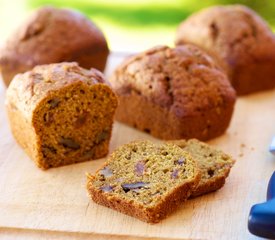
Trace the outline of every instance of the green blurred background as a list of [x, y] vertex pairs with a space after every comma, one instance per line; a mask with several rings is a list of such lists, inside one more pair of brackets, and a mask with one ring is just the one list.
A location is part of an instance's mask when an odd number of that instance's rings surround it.
[[0, 0], [0, 42], [5, 40], [15, 26], [19, 24], [30, 11], [42, 5], [50, 5], [58, 7], [64, 7], [76, 9], [82, 12], [92, 19], [104, 32], [113, 51], [119, 51], [126, 52], [139, 51], [155, 45], [163, 44], [172, 45], [176, 28], [181, 21], [194, 12], [208, 6], [220, 4], [233, 4], [238, 3], [247, 5], [256, 11], [265, 18], [273, 29], [275, 28], [275, 0], [244, 0], [240, 1], [228, 0], [205, 0], [201, 1], [187, 0], [154, 0], [150, 1], [146, 0], [100, 0], [96, 1], [86, 0], [21, 0], [14, 1], [10, 0]]

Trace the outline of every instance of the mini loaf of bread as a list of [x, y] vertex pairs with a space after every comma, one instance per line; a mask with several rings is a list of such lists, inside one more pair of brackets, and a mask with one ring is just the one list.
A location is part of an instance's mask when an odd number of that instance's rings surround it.
[[199, 141], [195, 139], [187, 140], [179, 140], [171, 141], [169, 142], [181, 147], [185, 151], [189, 153], [197, 163], [200, 170], [202, 174], [200, 181], [196, 189], [192, 193], [191, 197], [195, 197], [204, 194], [215, 191], [221, 188], [225, 184], [225, 180], [228, 176], [230, 172], [231, 167], [234, 165], [235, 161], [228, 155], [219, 150], [214, 149], [214, 148], [207, 144]]
[[88, 70], [79, 67], [77, 63], [61, 63], [54, 64], [37, 66], [32, 70], [23, 74], [18, 74], [11, 83], [7, 91], [6, 102], [7, 110], [11, 128], [14, 136], [17, 141], [40, 168], [46, 169], [52, 167], [56, 167], [64, 165], [104, 157], [108, 152], [109, 142], [111, 135], [114, 114], [117, 104], [117, 97], [105, 82], [102, 74], [98, 71], [94, 69]]
[[8, 85], [14, 76], [18, 73], [22, 73], [33, 68], [37, 65], [62, 62], [71, 62], [76, 61], [81, 66], [88, 69], [92, 67], [102, 71], [104, 70], [107, 58], [109, 52], [106, 40], [103, 34], [98, 27], [87, 18], [81, 14], [71, 10], [63, 9], [59, 9], [51, 7], [42, 7], [37, 10], [25, 21], [21, 25], [7, 41], [3, 48], [0, 51], [0, 68], [5, 84]]
[[98, 170], [95, 175], [88, 175], [88, 181], [87, 186], [89, 194], [95, 202], [150, 223], [156, 223], [163, 219], [189, 197], [192, 192], [199, 182], [200, 176], [196, 163], [189, 154], [174, 144], [155, 144], [148, 141], [137, 141], [122, 146], [115, 150], [107, 160], [103, 167]]
[[163, 139], [183, 139], [196, 138], [202, 140], [207, 140], [221, 135], [227, 128], [230, 122], [236, 97], [235, 92], [223, 71], [219, 69], [211, 58], [205, 53], [196, 47], [191, 45], [184, 45], [175, 48], [171, 48], [163, 46], [154, 48], [130, 58], [117, 68], [115, 72], [110, 79], [111, 84], [119, 98], [119, 105], [116, 114], [116, 119], [149, 133], [156, 137]]
[[263, 19], [250, 9], [244, 6], [238, 5], [230, 5], [228, 6], [217, 6], [208, 8], [192, 15], [186, 20], [182, 22], [178, 29], [176, 37], [176, 44], [179, 45], [187, 43], [192, 43], [202, 48], [216, 58], [218, 63], [226, 70], [230, 80], [238, 95], [242, 95], [258, 91], [275, 88], [275, 37], [271, 30]]

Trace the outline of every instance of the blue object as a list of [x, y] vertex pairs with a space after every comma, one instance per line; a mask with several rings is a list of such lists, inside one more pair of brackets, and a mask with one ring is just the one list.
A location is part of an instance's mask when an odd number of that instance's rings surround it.
[[248, 227], [249, 231], [253, 234], [261, 237], [275, 239], [275, 172], [274, 172], [270, 179], [267, 191], [267, 201], [263, 203], [254, 205], [251, 209], [250, 212], [248, 223]]
[[275, 155], [275, 137], [273, 137], [272, 141], [269, 148], [269, 151]]

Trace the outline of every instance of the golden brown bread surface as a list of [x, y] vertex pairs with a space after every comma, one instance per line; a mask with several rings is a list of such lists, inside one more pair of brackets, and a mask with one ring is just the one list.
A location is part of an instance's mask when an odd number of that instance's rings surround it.
[[183, 45], [175, 48], [171, 48], [163, 46], [154, 48], [139, 54], [130, 58], [118, 67], [110, 79], [111, 84], [119, 98], [119, 105], [116, 114], [116, 119], [162, 139], [182, 139], [197, 138], [201, 140], [207, 140], [221, 135], [227, 128], [230, 122], [236, 97], [234, 90], [231, 86], [226, 76], [208, 55], [196, 47], [191, 45]]
[[231, 168], [235, 162], [232, 157], [226, 154], [220, 150], [215, 149], [209, 145], [205, 143], [199, 141], [195, 139], [191, 139], [187, 141], [185, 140], [176, 140], [168, 142], [172, 143], [180, 147], [185, 151], [189, 153], [197, 163], [198, 166], [202, 174], [200, 181], [196, 189], [192, 193], [191, 197], [195, 197], [204, 194], [220, 189], [225, 184], [225, 180], [228, 176]]
[[104, 70], [107, 58], [109, 52], [106, 40], [103, 34], [98, 27], [87, 18], [78, 12], [66, 9], [59, 9], [51, 7], [42, 7], [32, 13], [21, 25], [8, 40], [0, 52], [0, 66], [3, 79], [6, 85], [8, 86], [13, 77], [18, 73], [22, 73], [33, 68], [37, 65], [61, 62], [65, 61], [70, 62], [76, 61], [81, 66], [88, 69], [92, 67], [102, 71]]
[[231, 5], [227, 6], [216, 6], [208, 8], [194, 14], [181, 23], [177, 31], [176, 38], [176, 44], [179, 45], [189, 43], [197, 45], [212, 55], [217, 61], [226, 71], [232, 84], [238, 95], [241, 95], [273, 88], [275, 87], [275, 37], [271, 30], [263, 19], [252, 10], [242, 5]]
[[32, 70], [23, 74], [18, 74], [11, 83], [7, 91], [6, 104], [10, 124], [14, 137], [38, 166], [45, 169], [102, 157], [108, 153], [108, 147], [111, 134], [114, 114], [117, 104], [117, 97], [106, 83], [101, 73], [95, 69], [87, 70], [79, 67], [77, 63], [60, 63], [54, 64], [37, 66]]
[[88, 175], [87, 189], [90, 196], [97, 203], [137, 218], [150, 223], [156, 223], [163, 219], [172, 212], [183, 202], [188, 198], [193, 190], [197, 185], [200, 178], [200, 173], [197, 168], [196, 163], [189, 154], [174, 144], [167, 144], [163, 143], [157, 144], [147, 141], [137, 141], [123, 145], [113, 152], [104, 165], [93, 175]]

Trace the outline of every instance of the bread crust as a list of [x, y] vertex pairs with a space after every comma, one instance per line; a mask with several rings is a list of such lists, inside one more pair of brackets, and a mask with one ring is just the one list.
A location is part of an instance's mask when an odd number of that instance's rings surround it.
[[[191, 139], [187, 141], [185, 140], [178, 140], [170, 141], [168, 142], [176, 145], [180, 147], [185, 151], [191, 154], [191, 155], [197, 162], [199, 168], [202, 174], [201, 179], [196, 189], [195, 188], [191, 195], [191, 198], [195, 197], [215, 191], [223, 187], [232, 167], [236, 161], [230, 156], [226, 154], [220, 150], [215, 149], [209, 145], [205, 143], [201, 142], [196, 139]], [[210, 170], [211, 175], [208, 174]]]
[[152, 208], [145, 208], [144, 206], [130, 202], [115, 196], [109, 196], [103, 193], [99, 190], [93, 187], [92, 182], [93, 184], [93, 177], [89, 175], [88, 178], [87, 185], [88, 193], [92, 200], [97, 203], [106, 207], [111, 208], [125, 214], [130, 216], [135, 217], [143, 221], [150, 223], [157, 223], [164, 219], [176, 209], [185, 201], [186, 201], [193, 191], [195, 187], [198, 183], [201, 175], [197, 175], [193, 183], [187, 183], [180, 187], [176, 189], [156, 207]]
[[[7, 91], [6, 102], [6, 107], [12, 132], [16, 140], [41, 169], [45, 169], [103, 157], [108, 153], [109, 144], [111, 133], [115, 109], [117, 105], [117, 98], [100, 72], [95, 69], [87, 70], [79, 67], [77, 63], [60, 63], [54, 64], [37, 66], [33, 70], [23, 74], [19, 74], [14, 78]], [[102, 94], [108, 99], [106, 108], [109, 109], [105, 116], [105, 120], [99, 123], [105, 127], [97, 126], [97, 130], [101, 129], [97, 136], [97, 143], [90, 153], [84, 154], [88, 147], [87, 142], [92, 142], [93, 137], [92, 133], [88, 132], [88, 128], [83, 131], [82, 127], [95, 124], [92, 121], [87, 123], [86, 119], [94, 120], [91, 118], [94, 106], [90, 107], [85, 105], [85, 110], [80, 100], [82, 95], [69, 95], [75, 91], [80, 91], [80, 94], [87, 94], [90, 92], [98, 92]], [[70, 101], [74, 104], [74, 108], [69, 109], [67, 114], [64, 109], [59, 111], [59, 105], [63, 101], [66, 105], [66, 101]], [[64, 137], [58, 135], [57, 131], [62, 131], [62, 134], [70, 136], [69, 139], [61, 139]], [[53, 144], [59, 148], [67, 148], [59, 154]], [[97, 116], [102, 114], [98, 108]], [[51, 157], [44, 156], [50, 153]], [[52, 116], [50, 111], [55, 111]], [[62, 96], [66, 96], [64, 101]], [[75, 96], [75, 100], [71, 99]], [[66, 123], [67, 120], [71, 122]], [[83, 143], [83, 150], [81, 143]]]
[[62, 62], [78, 62], [81, 67], [88, 68], [93, 67], [101, 71], [104, 70], [109, 52], [108, 46], [105, 37], [99, 28], [87, 18], [78, 12], [66, 9], [59, 9], [51, 7], [42, 7], [32, 13], [10, 37], [1, 50], [0, 59], [0, 64], [2, 76], [5, 83], [8, 86], [13, 77], [18, 73], [22, 73], [29, 70], [38, 65]]
[[118, 68], [110, 79], [111, 84], [119, 98], [119, 105], [116, 114], [116, 119], [162, 139], [182, 139], [197, 138], [201, 140], [207, 140], [218, 136], [224, 133], [230, 122], [234, 107], [236, 97], [234, 91], [225, 75], [214, 63], [208, 55], [191, 45], [186, 45], [172, 49], [165, 47], [160, 47], [149, 50], [127, 60]]
[[[189, 154], [184, 151], [181, 152], [181, 158], [185, 159], [182, 167], [184, 167], [186, 172], [187, 166], [185, 168], [184, 164], [187, 164], [192, 170], [192, 176], [180, 180], [180, 184], [170, 185], [168, 187], [169, 191], [163, 193], [158, 200], [151, 205], [141, 202], [134, 198], [125, 197], [126, 192], [114, 192], [116, 191], [107, 192], [103, 191], [98, 184], [101, 178], [101, 171], [112, 164], [110, 163], [121, 161], [123, 161], [117, 157], [121, 156], [126, 148], [132, 149], [133, 146], [140, 146], [146, 144], [152, 144], [148, 141], [136, 141], [123, 145], [110, 155], [102, 167], [96, 171], [95, 175], [87, 174], [87, 188], [89, 196], [91, 197], [93, 201], [99, 204], [113, 209], [146, 222], [151, 223], [157, 223], [166, 217], [179, 207], [182, 203], [188, 199], [188, 198], [196, 188], [201, 178], [201, 173], [197, 166], [197, 164]], [[112, 170], [115, 175], [108, 183], [104, 176], [103, 184], [117, 184], [118, 190], [123, 182], [123, 179], [119, 183], [117, 178], [122, 178], [127, 177], [118, 175], [119, 169], [112, 168]], [[143, 181], [141, 176], [132, 176], [133, 182], [138, 181]], [[147, 156], [153, 153], [149, 150], [146, 152], [142, 152], [141, 156], [137, 157]], [[155, 159], [160, 166], [166, 162], [160, 162], [166, 159]], [[166, 182], [162, 182], [162, 178], [158, 179], [158, 184], [165, 186]], [[175, 149], [180, 150], [177, 146], [172, 146], [173, 150]], [[118, 165], [122, 168], [126, 167], [126, 165], [120, 165], [122, 162]], [[167, 169], [169, 175], [173, 169]], [[152, 172], [149, 179], [153, 180]], [[126, 159], [131, 161], [135, 163], [133, 159]], [[131, 171], [128, 165], [127, 171]], [[149, 198], [157, 198], [152, 196]], [[166, 145], [162, 143], [159, 145]], [[155, 167], [153, 171], [156, 171]]]
[[275, 87], [275, 71], [274, 67], [275, 61], [275, 37], [267, 23], [255, 12], [247, 7], [240, 5], [231, 5], [227, 6], [216, 6], [205, 9], [192, 15], [180, 24], [177, 31], [175, 43], [178, 45], [189, 43], [196, 45], [208, 52], [227, 73], [230, 80], [238, 95], [243, 95], [259, 91], [267, 90]]

